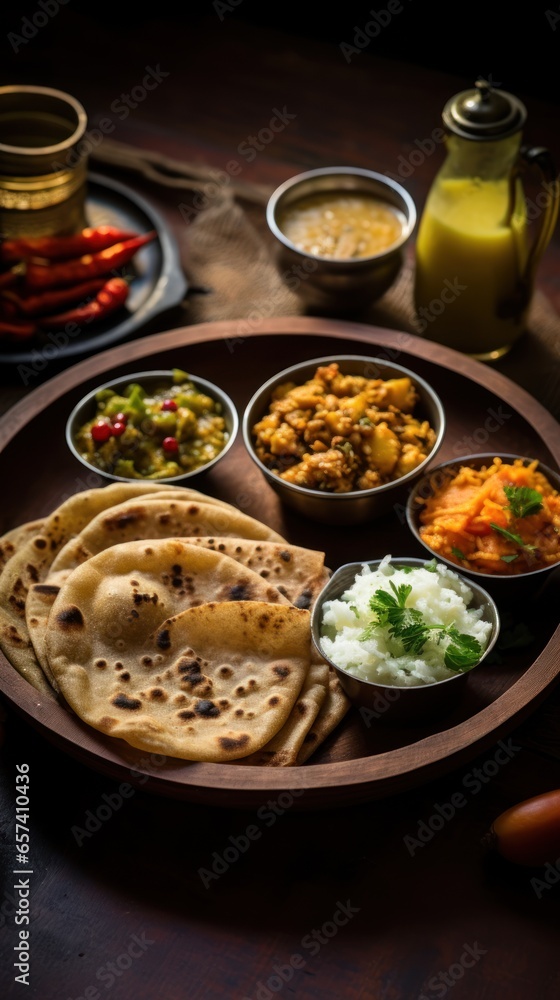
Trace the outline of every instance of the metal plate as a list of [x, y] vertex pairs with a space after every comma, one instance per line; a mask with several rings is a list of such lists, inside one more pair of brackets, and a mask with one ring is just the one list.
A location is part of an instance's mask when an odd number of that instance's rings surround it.
[[140, 332], [147, 323], [159, 314], [179, 304], [187, 294], [188, 282], [183, 272], [176, 242], [165, 221], [149, 202], [125, 185], [92, 172], [88, 177], [88, 190], [85, 209], [87, 226], [114, 225], [125, 230], [145, 232], [155, 229], [158, 235], [156, 240], [139, 250], [128, 267], [127, 273], [131, 278], [129, 298], [124, 309], [118, 313], [119, 319], [111, 318], [82, 330], [75, 340], [63, 333], [67, 343], [58, 336], [45, 338], [40, 342], [35, 338], [25, 350], [4, 348], [0, 354], [0, 364], [29, 365], [37, 361], [37, 354], [42, 354], [48, 362], [87, 355], [103, 350]]

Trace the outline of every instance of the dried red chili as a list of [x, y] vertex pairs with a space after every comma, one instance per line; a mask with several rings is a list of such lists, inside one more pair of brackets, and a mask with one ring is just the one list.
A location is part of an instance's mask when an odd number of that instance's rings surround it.
[[27, 289], [32, 292], [71, 284], [108, 273], [123, 266], [131, 260], [138, 250], [157, 237], [157, 232], [153, 230], [145, 234], [138, 235], [130, 239], [117, 243], [106, 249], [93, 254], [87, 254], [81, 257], [56, 263], [42, 263], [29, 261], [26, 268], [25, 281]]
[[34, 322], [18, 322], [14, 320], [0, 320], [0, 337], [26, 339], [37, 333], [38, 327]]
[[39, 317], [37, 323], [42, 329], [50, 329], [59, 328], [71, 322], [81, 325], [100, 320], [125, 304], [129, 293], [128, 283], [122, 278], [115, 277], [109, 279], [104, 283], [103, 287], [91, 301], [68, 311], [54, 315]]
[[14, 267], [6, 271], [5, 271], [0, 274], [0, 289], [8, 288], [14, 286], [17, 282], [22, 272], [20, 267]]
[[87, 253], [98, 252], [115, 244], [134, 237], [135, 233], [120, 229], [114, 226], [104, 225], [95, 227], [88, 227], [76, 234], [6, 239], [0, 244], [0, 261], [7, 262], [16, 262], [33, 257], [40, 257], [53, 260], [78, 257]]
[[82, 302], [102, 289], [107, 279], [102, 277], [73, 285], [28, 295], [20, 295], [9, 290], [3, 292], [1, 301], [8, 301], [22, 316], [31, 317], [56, 313], [62, 307]]
[[10, 320], [15, 319], [16, 323], [21, 317], [16, 305], [11, 299], [7, 298], [5, 293], [0, 293], [0, 319], [5, 320]]

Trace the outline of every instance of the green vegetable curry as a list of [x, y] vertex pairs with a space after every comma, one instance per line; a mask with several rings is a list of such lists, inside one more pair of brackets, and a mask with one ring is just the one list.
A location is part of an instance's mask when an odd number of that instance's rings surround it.
[[138, 383], [130, 383], [121, 395], [110, 389], [102, 389], [96, 395], [97, 409], [94, 417], [80, 428], [75, 437], [75, 445], [84, 459], [104, 472], [129, 479], [165, 479], [189, 473], [206, 465], [224, 449], [229, 437], [221, 403], [197, 389], [187, 373], [174, 368], [172, 380], [148, 391]]

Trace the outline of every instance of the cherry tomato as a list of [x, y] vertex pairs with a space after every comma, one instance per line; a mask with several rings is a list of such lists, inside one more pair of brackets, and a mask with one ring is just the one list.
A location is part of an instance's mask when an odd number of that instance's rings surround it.
[[98, 443], [105, 443], [112, 435], [112, 427], [105, 421], [99, 421], [91, 427], [91, 435], [94, 441]]
[[126, 423], [122, 421], [115, 421], [112, 426], [112, 431], [113, 435], [117, 437], [121, 435], [126, 429]]
[[560, 788], [531, 798], [514, 805], [500, 814], [493, 822], [484, 841], [507, 860], [515, 864], [527, 866], [543, 865], [549, 862], [553, 864], [560, 856]]
[[118, 423], [122, 423], [125, 424], [128, 422], [128, 415], [121, 412], [118, 412], [113, 418], [114, 424]]
[[161, 411], [176, 411], [178, 408], [177, 404], [174, 400], [168, 399], [162, 402], [161, 407]]
[[174, 453], [178, 451], [178, 443], [176, 438], [171, 436], [165, 438], [162, 443], [164, 450], [170, 453]]

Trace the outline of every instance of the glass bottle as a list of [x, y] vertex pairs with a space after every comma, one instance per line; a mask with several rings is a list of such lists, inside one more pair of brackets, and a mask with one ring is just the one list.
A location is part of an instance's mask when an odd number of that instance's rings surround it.
[[[415, 251], [414, 301], [418, 333], [427, 338], [454, 348], [485, 362], [501, 358], [525, 331], [533, 292], [536, 267], [552, 236], [558, 213], [560, 185], [550, 152], [542, 147], [528, 148], [522, 146], [522, 129], [526, 119], [526, 107], [514, 96], [492, 88], [487, 81], [479, 79], [473, 89], [456, 95], [446, 103], [442, 116], [446, 131], [446, 158], [429, 191], [419, 226]], [[539, 171], [542, 187], [538, 199], [538, 234], [532, 234], [522, 178], [523, 170], [530, 167]]]

